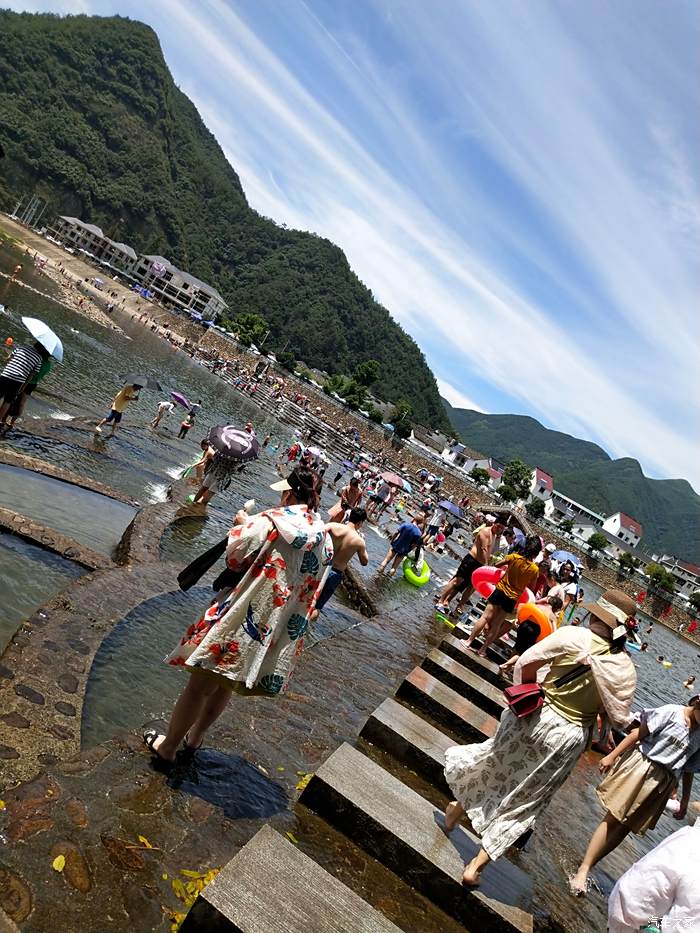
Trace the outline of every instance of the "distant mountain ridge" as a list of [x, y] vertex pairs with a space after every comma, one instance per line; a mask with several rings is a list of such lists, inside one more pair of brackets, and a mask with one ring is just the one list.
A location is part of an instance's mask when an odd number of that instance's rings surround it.
[[647, 551], [663, 551], [700, 564], [700, 498], [685, 479], [658, 480], [646, 477], [637, 461], [631, 458], [612, 459], [599, 445], [545, 427], [533, 417], [515, 415], [490, 415], [467, 409], [454, 408], [443, 398], [448, 416], [463, 442], [469, 447], [504, 461], [519, 458], [533, 467], [539, 467], [552, 475], [557, 490], [594, 510], [608, 515], [622, 510], [642, 523], [644, 531], [641, 547]]
[[0, 161], [0, 209], [12, 210], [19, 194], [33, 193], [49, 200], [44, 220], [50, 224], [58, 214], [74, 215], [101, 226], [107, 234], [147, 254], [161, 254], [218, 289], [229, 304], [229, 319], [241, 314], [259, 314], [270, 327], [265, 349], [292, 352], [297, 360], [327, 372], [351, 375], [359, 363], [375, 358], [382, 366], [373, 391], [385, 401], [396, 402], [409, 395], [417, 423], [448, 428], [435, 379], [419, 347], [353, 272], [343, 251], [330, 241], [312, 233], [287, 229], [250, 208], [238, 177], [192, 103], [175, 84], [164, 59], [156, 33], [146, 25], [120, 17], [61, 16], [0, 11], [0, 138], [7, 157]]

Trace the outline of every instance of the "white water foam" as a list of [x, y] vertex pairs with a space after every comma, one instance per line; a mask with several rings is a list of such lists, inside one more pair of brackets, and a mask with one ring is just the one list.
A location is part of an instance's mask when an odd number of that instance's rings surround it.
[[167, 475], [176, 480], [181, 478], [182, 472], [186, 469], [189, 464], [185, 464], [180, 467], [173, 467], [166, 470]]
[[386, 539], [387, 536], [378, 528], [374, 525], [372, 523], [365, 527], [369, 527], [375, 534], [384, 539]]
[[74, 417], [67, 413], [62, 412], [54, 412], [50, 414], [50, 417], [55, 420], [63, 421], [67, 421], [74, 420]]
[[158, 503], [167, 501], [167, 496], [168, 484], [162, 484], [148, 483], [146, 487], [146, 494], [150, 503]]

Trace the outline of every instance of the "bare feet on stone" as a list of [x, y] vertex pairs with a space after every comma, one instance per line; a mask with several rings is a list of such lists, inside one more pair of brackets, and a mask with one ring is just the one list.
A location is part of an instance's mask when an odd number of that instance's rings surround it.
[[452, 832], [459, 822], [464, 813], [464, 810], [461, 804], [457, 801], [452, 801], [447, 805], [444, 817], [445, 829], [448, 834]]
[[475, 866], [475, 859], [465, 867], [463, 875], [462, 882], [465, 886], [473, 888], [479, 886], [481, 879], [481, 870]]

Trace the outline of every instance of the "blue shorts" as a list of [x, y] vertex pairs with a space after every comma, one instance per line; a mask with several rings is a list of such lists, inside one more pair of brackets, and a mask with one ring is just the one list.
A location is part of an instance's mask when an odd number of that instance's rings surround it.
[[335, 569], [331, 569], [323, 588], [316, 602], [315, 608], [319, 611], [323, 609], [335, 592], [343, 578], [344, 572]]
[[105, 420], [107, 423], [112, 422], [116, 424], [120, 423], [122, 419], [122, 413], [119, 412], [113, 409], [111, 409]]

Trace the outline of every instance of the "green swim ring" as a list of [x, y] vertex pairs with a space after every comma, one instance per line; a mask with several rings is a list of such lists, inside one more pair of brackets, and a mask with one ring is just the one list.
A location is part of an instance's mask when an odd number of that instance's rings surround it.
[[423, 587], [430, 579], [431, 573], [430, 568], [425, 560], [423, 562], [423, 568], [420, 575], [416, 574], [414, 561], [407, 557], [403, 560], [403, 572], [406, 579], [413, 585], [417, 587]]

